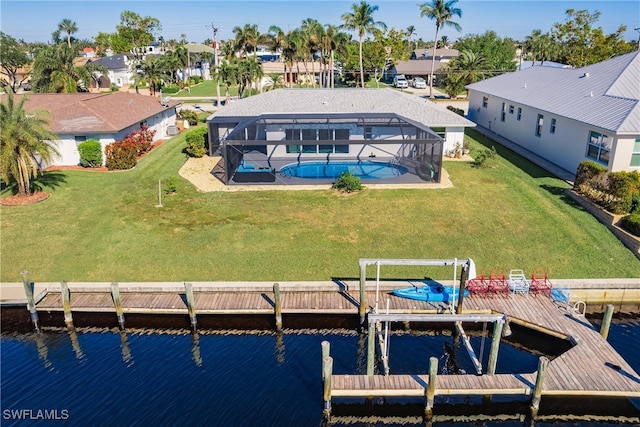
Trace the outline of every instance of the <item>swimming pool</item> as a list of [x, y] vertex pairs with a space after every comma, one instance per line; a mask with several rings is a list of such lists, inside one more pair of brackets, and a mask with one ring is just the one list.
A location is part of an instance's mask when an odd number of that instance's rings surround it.
[[350, 171], [354, 175], [362, 179], [380, 179], [396, 177], [407, 173], [408, 169], [404, 166], [393, 164], [389, 162], [359, 161], [314, 161], [294, 163], [285, 166], [280, 169], [280, 174], [284, 176], [303, 178], [319, 179], [338, 178], [343, 172]]

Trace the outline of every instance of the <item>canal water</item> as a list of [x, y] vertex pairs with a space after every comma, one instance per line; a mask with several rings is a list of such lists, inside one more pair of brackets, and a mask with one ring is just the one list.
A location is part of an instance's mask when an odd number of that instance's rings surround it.
[[[330, 341], [335, 374], [366, 373], [366, 337], [350, 330], [285, 330], [282, 334], [260, 331], [205, 332], [133, 330], [123, 332], [113, 329], [81, 328], [75, 332], [59, 329], [49, 329], [40, 334], [4, 334], [0, 337], [2, 425], [139, 426], [322, 426], [321, 341]], [[456, 408], [470, 408], [469, 412], [434, 420], [436, 426], [554, 426], [601, 427], [637, 423], [640, 412], [625, 400], [623, 418], [612, 417], [610, 402], [597, 400], [583, 401], [584, 409], [599, 417], [552, 418], [531, 424], [525, 415], [512, 414], [514, 408], [526, 408], [526, 403], [504, 405], [495, 399], [488, 407], [491, 417], [479, 415], [471, 402]], [[441, 371], [461, 370], [472, 371], [473, 367], [463, 349], [455, 348], [451, 334], [422, 332], [396, 333], [390, 338], [390, 362], [392, 373], [428, 373], [428, 361], [431, 356], [439, 357]], [[343, 425], [365, 426], [424, 425], [419, 413], [424, 402], [399, 402], [401, 415], [385, 413], [385, 406], [373, 401], [373, 410], [368, 402], [347, 402], [335, 406], [336, 419]], [[633, 318], [612, 323], [609, 341], [629, 362], [636, 372], [640, 372], [640, 320]], [[537, 366], [537, 357], [510, 345], [501, 345], [497, 372], [534, 372]], [[490, 339], [484, 344], [477, 330], [471, 340], [477, 353], [483, 351], [485, 361], [489, 351]], [[436, 411], [451, 402], [436, 400]], [[544, 414], [545, 398], [540, 413]]]

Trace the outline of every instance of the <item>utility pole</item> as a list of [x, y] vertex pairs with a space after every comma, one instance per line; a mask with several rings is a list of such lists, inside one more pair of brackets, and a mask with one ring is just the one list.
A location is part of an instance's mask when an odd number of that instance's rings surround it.
[[212, 29], [213, 33], [213, 39], [214, 59], [214, 64], [217, 68], [218, 64], [218, 51], [217, 34], [219, 30], [218, 26], [217, 28], [212, 22], [211, 25], [207, 25], [207, 27]]
[[640, 52], [640, 27], [635, 27], [634, 29], [636, 32], [637, 30], [639, 34], [638, 39], [638, 49]]

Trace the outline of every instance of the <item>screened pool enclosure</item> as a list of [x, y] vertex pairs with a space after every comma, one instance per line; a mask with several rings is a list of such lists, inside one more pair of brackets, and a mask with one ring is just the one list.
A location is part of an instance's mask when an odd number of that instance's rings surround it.
[[345, 169], [361, 177], [363, 182], [394, 183], [440, 182], [443, 153], [443, 139], [426, 126], [398, 115], [386, 113], [348, 114], [311, 114], [266, 114], [255, 117], [213, 117], [209, 122], [210, 149], [212, 154], [219, 148], [224, 161], [224, 173], [222, 177], [225, 184], [310, 184], [332, 182]]

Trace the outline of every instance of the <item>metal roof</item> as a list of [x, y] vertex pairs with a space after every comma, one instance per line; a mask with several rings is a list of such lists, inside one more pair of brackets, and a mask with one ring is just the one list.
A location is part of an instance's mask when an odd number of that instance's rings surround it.
[[476, 91], [578, 121], [621, 134], [640, 134], [640, 52], [634, 52], [613, 58], [609, 60], [577, 69], [568, 69], [545, 67], [532, 67], [521, 71], [505, 74], [466, 86], [469, 90]]
[[272, 114], [285, 113], [291, 114], [314, 113], [394, 113], [407, 119], [432, 127], [474, 127], [476, 124], [438, 104], [421, 97], [386, 88], [380, 89], [359, 89], [339, 88], [337, 89], [280, 89], [232, 102], [212, 115], [208, 120], [216, 122], [230, 122], [239, 117], [252, 117], [264, 114]]

